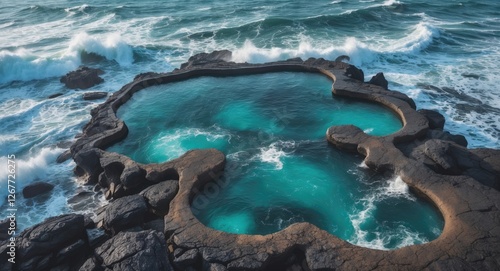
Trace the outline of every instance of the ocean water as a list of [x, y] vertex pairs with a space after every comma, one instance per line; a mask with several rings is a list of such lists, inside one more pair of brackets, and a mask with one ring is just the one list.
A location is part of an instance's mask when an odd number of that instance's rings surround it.
[[378, 175], [363, 166], [361, 157], [335, 149], [325, 141], [325, 131], [332, 125], [353, 124], [376, 136], [391, 134], [402, 127], [401, 121], [393, 112], [383, 106], [331, 96], [331, 80], [323, 75], [300, 73], [271, 73], [269, 74], [220, 78], [202, 77], [181, 82], [151, 87], [138, 92], [118, 110], [118, 117], [124, 120], [130, 131], [128, 137], [107, 150], [124, 154], [144, 163], [158, 163], [172, 159], [193, 148], [216, 148], [225, 153], [228, 161], [220, 186], [207, 185], [193, 200], [192, 210], [202, 223], [217, 230], [242, 234], [266, 234], [276, 232], [296, 222], [309, 222], [355, 244], [380, 249], [390, 249], [429, 241], [438, 237], [444, 224], [439, 213], [430, 203], [417, 199], [402, 180], [396, 177]]
[[[2, 207], [7, 205], [7, 155], [15, 154], [17, 163], [16, 204], [19, 229], [38, 223], [47, 217], [65, 212], [84, 212], [103, 200], [99, 194], [93, 195], [83, 203], [76, 204], [71, 199], [75, 194], [91, 188], [81, 187], [71, 172], [74, 165], [71, 160], [59, 165], [55, 161], [90, 118], [89, 110], [104, 100], [84, 101], [81, 94], [88, 91], [114, 92], [140, 72], [171, 71], [195, 53], [224, 49], [233, 50], [233, 61], [254, 63], [298, 57], [321, 57], [333, 59], [342, 54], [350, 55], [352, 63], [364, 69], [367, 80], [377, 72], [383, 71], [392, 89], [403, 92], [414, 98], [419, 108], [435, 109], [447, 117], [446, 129], [453, 133], [463, 134], [474, 148], [483, 147], [500, 148], [500, 90], [497, 86], [500, 76], [500, 4], [497, 0], [436, 2], [431, 0], [302, 1], [255, 1], [236, 0], [229, 4], [225, 1], [108, 1], [73, 1], [51, 0], [40, 2], [20, 0], [13, 3], [4, 1], [0, 7], [0, 162], [0, 199]], [[105, 82], [89, 90], [79, 91], [66, 89], [59, 81], [59, 77], [83, 64], [103, 69]], [[25, 200], [20, 193], [23, 187], [37, 180], [51, 182], [57, 187], [44, 197]], [[56, 93], [64, 94], [52, 100], [47, 97]], [[177, 131], [190, 134], [197, 131]]]

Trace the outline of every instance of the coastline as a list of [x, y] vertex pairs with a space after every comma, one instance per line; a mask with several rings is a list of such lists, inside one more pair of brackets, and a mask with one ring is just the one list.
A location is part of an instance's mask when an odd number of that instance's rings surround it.
[[[195, 55], [179, 69], [163, 74], [149, 73], [140, 75], [91, 112], [92, 120], [84, 127], [82, 136], [71, 146], [71, 153], [77, 165], [75, 172], [89, 184], [98, 183], [107, 190], [106, 197], [115, 200], [109, 206], [122, 203], [123, 208], [133, 208], [130, 217], [125, 218], [104, 209], [98, 221], [85, 221], [84, 216], [72, 215], [60, 216], [29, 228], [20, 235], [19, 259], [24, 261], [16, 267], [19, 271], [68, 265], [74, 257], [80, 258], [84, 255], [90, 255], [80, 270], [99, 270], [105, 267], [111, 268], [121, 262], [112, 251], [126, 235], [141, 242], [148, 240], [159, 248], [166, 248], [164, 253], [149, 255], [144, 246], [133, 246], [136, 250], [131, 258], [146, 255], [159, 263], [158, 270], [195, 268], [215, 270], [236, 269], [270, 270], [283, 264], [314, 269], [382, 269], [401, 268], [418, 269], [435, 267], [476, 268], [498, 268], [500, 228], [499, 201], [500, 151], [488, 149], [468, 150], [458, 144], [438, 126], [429, 125], [429, 119], [415, 110], [415, 103], [405, 95], [357, 80], [345, 75], [347, 69], [354, 66], [345, 63], [320, 59], [297, 59], [260, 64], [226, 62], [230, 57], [230, 51], [217, 51], [210, 54]], [[429, 198], [443, 214], [445, 228], [439, 238], [426, 244], [406, 247], [391, 251], [380, 251], [354, 246], [308, 223], [295, 224], [279, 232], [263, 236], [253, 235], [235, 235], [212, 230], [201, 224], [193, 215], [190, 207], [195, 191], [202, 188], [223, 172], [225, 156], [217, 150], [193, 150], [174, 160], [161, 164], [141, 165], [124, 156], [104, 151], [106, 147], [126, 137], [128, 128], [114, 113], [136, 92], [146, 87], [201, 76], [233, 76], [277, 71], [319, 72], [334, 80], [332, 92], [337, 95], [381, 103], [399, 115], [404, 125], [400, 131], [385, 137], [369, 136], [354, 126], [340, 126], [327, 129], [327, 140], [338, 148], [357, 152], [365, 156], [365, 164], [378, 171], [392, 171], [413, 188]], [[155, 186], [165, 181], [178, 182], [178, 192], [169, 202], [168, 211], [156, 210], [146, 203], [152, 199], [135, 195], [148, 187]], [[40, 237], [55, 230], [47, 225], [57, 222], [61, 226], [60, 220], [64, 220], [63, 226], [75, 228], [75, 236], [59, 243], [49, 242]], [[106, 230], [96, 240], [89, 236], [84, 227], [93, 228], [94, 224]], [[484, 185], [477, 180], [488, 174], [493, 175], [493, 179]], [[150, 215], [148, 209], [152, 209], [158, 218]], [[6, 246], [2, 241], [1, 251], [5, 252]], [[122, 198], [135, 204], [124, 204]]]

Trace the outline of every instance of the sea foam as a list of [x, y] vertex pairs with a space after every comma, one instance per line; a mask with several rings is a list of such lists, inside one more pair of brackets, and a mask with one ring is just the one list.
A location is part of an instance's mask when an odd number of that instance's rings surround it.
[[410, 54], [414, 54], [426, 49], [432, 42], [435, 38], [439, 37], [439, 32], [435, 27], [428, 23], [420, 22], [412, 28], [408, 34], [400, 39], [392, 40], [385, 40], [381, 45], [369, 44], [355, 37], [347, 37], [342, 45], [338, 46], [327, 44], [317, 43], [313, 43], [310, 38], [303, 35], [299, 36], [300, 42], [297, 48], [281, 48], [277, 47], [265, 48], [259, 48], [250, 40], [246, 40], [242, 47], [235, 49], [233, 53], [232, 60], [236, 62], [240, 62], [261, 63], [270, 61], [283, 60], [288, 58], [299, 57], [305, 60], [310, 57], [333, 59], [341, 55], [350, 55], [351, 63], [358, 66], [375, 61], [382, 56], [390, 54], [401, 54], [405, 55]]
[[105, 36], [91, 36], [85, 33], [80, 33], [73, 37], [64, 51], [51, 56], [40, 56], [32, 53], [25, 49], [19, 49], [14, 51], [4, 50], [0, 51], [0, 84], [15, 81], [25, 81], [41, 79], [59, 76], [63, 75], [68, 72], [75, 69], [82, 64], [81, 57], [81, 52], [94, 53], [104, 57], [109, 60], [113, 60], [122, 66], [130, 66], [134, 60], [132, 47], [125, 42], [118, 34], [113, 34]]

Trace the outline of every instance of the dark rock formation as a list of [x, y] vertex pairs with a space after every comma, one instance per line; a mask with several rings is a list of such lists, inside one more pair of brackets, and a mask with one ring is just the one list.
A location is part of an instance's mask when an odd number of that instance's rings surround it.
[[[468, 150], [465, 138], [442, 131], [443, 122], [440, 116], [429, 112], [417, 113], [414, 101], [402, 93], [387, 90], [382, 86], [364, 83], [363, 71], [344, 62], [310, 58], [305, 61], [298, 59], [261, 64], [225, 62], [232, 56], [228, 50], [193, 56], [180, 68], [170, 73], [146, 73], [140, 75], [91, 112], [92, 119], [83, 129], [83, 133], [71, 147], [71, 152], [77, 166], [74, 171], [89, 184], [97, 183], [107, 191], [107, 197], [115, 199], [111, 204], [96, 211], [96, 222], [115, 235], [112, 239], [95, 229], [87, 230], [87, 239], [92, 240], [89, 259], [86, 239], [79, 233], [66, 238], [68, 243], [52, 242], [43, 254], [31, 253], [27, 266], [41, 268], [60, 268], [65, 265], [58, 258], [68, 258], [78, 252], [80, 258], [88, 260], [83, 264], [75, 264], [82, 270], [170, 270], [174, 267], [179, 270], [274, 270], [278, 269], [299, 270], [340, 270], [445, 269], [449, 268], [464, 269], [493, 270], [500, 268], [500, 205], [500, 151], [487, 149]], [[355, 126], [330, 127], [326, 139], [336, 147], [365, 155], [365, 164], [373, 169], [397, 174], [413, 189], [426, 197], [439, 207], [445, 221], [445, 227], [440, 237], [426, 244], [410, 246], [391, 251], [373, 250], [352, 245], [308, 223], [296, 223], [279, 232], [266, 235], [236, 235], [213, 230], [200, 223], [193, 213], [191, 202], [194, 192], [207, 185], [224, 187], [218, 177], [224, 169], [225, 156], [217, 150], [193, 150], [174, 160], [165, 163], [141, 165], [122, 155], [106, 152], [105, 148], [125, 138], [128, 132], [126, 125], [116, 117], [115, 111], [136, 92], [147, 87], [202, 76], [236, 76], [280, 71], [321, 73], [335, 80], [332, 92], [336, 95], [380, 103], [397, 113], [404, 124], [402, 129], [391, 135], [380, 137], [369, 136]], [[0, 251], [5, 251], [5, 243], [0, 243]], [[165, 216], [156, 218], [150, 211]], [[165, 236], [151, 229], [156, 229], [164, 231]]]
[[76, 89], [87, 89], [103, 82], [104, 80], [98, 76], [104, 73], [101, 69], [95, 69], [87, 67], [81, 67], [76, 70], [72, 71], [61, 77], [60, 82], [65, 84], [67, 88]]
[[444, 116], [438, 112], [436, 111], [425, 109], [421, 109], [417, 111], [426, 117], [429, 123], [429, 128], [432, 129], [440, 129], [442, 130], [444, 128], [445, 120]]
[[106, 92], [87, 92], [89, 93], [84, 93], [82, 97], [83, 97], [84, 100], [94, 100], [103, 98], [107, 97], [108, 93]]
[[72, 158], [72, 156], [70, 150], [67, 150], [61, 154], [56, 158], [56, 162], [58, 163], [62, 163], [66, 161], [71, 158]]
[[168, 211], [170, 201], [174, 198], [177, 193], [179, 185], [177, 180], [167, 180], [169, 181], [164, 181], [157, 184], [149, 187], [139, 193], [146, 199], [149, 206], [156, 215], [164, 216]]
[[384, 74], [381, 72], [378, 73], [372, 77], [368, 83], [371, 84], [383, 87], [384, 89], [388, 89], [388, 82], [385, 78]]
[[356, 80], [360, 81], [364, 81], [364, 72], [360, 69], [352, 65], [349, 65], [346, 70], [345, 73], [345, 75]]
[[103, 219], [104, 228], [109, 231], [114, 235], [121, 231], [121, 230], [135, 226], [140, 226], [144, 221], [144, 217], [148, 210], [145, 199], [140, 195], [131, 195], [116, 200], [107, 206]]
[[84, 225], [84, 217], [80, 215], [69, 214], [51, 218], [22, 232], [18, 238], [17, 243], [17, 270], [45, 270], [50, 268], [48, 267], [56, 268], [60, 266], [71, 266], [81, 264], [81, 257], [87, 255], [89, 249], [87, 237]]
[[[9, 230], [10, 225], [11, 227], [11, 222], [8, 218], [0, 221], [0, 241], [3, 241], [9, 239], [11, 236], [8, 234]], [[13, 221], [13, 226], [16, 226], [15, 221]]]
[[51, 191], [54, 187], [52, 184], [44, 182], [34, 182], [24, 187], [22, 191], [24, 199], [25, 198], [31, 198]]
[[188, 62], [181, 65], [181, 69], [186, 69], [191, 68], [194, 66], [199, 66], [201, 65], [210, 63], [211, 64], [219, 62], [225, 62], [231, 60], [232, 56], [232, 52], [227, 50], [223, 50], [219, 51], [215, 51], [211, 53], [203, 53], [197, 54], [189, 58]]
[[174, 270], [168, 260], [167, 251], [164, 234], [151, 230], [147, 231], [131, 232], [121, 232], [111, 239], [107, 241], [95, 250], [94, 256], [88, 259], [80, 269], [81, 271], [88, 270], [102, 270], [141, 271], [149, 271], [160, 270], [165, 271]]
[[56, 93], [51, 95], [47, 98], [50, 99], [54, 99], [55, 98], [63, 95], [63, 93]]

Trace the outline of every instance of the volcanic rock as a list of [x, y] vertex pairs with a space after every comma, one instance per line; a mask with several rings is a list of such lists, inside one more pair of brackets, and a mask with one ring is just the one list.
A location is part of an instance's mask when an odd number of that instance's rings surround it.
[[355, 79], [359, 81], [364, 81], [364, 72], [360, 69], [352, 65], [349, 65], [346, 70], [345, 73], [345, 75], [353, 79]]
[[436, 111], [425, 109], [421, 109], [416, 112], [418, 112], [424, 115], [427, 119], [429, 123], [429, 128], [432, 129], [444, 129], [445, 119], [443, 115]]
[[70, 150], [67, 150], [65, 151], [56, 158], [56, 162], [58, 163], [62, 163], [66, 161], [71, 158], [72, 158], [72, 156]]
[[76, 89], [87, 89], [103, 82], [104, 80], [98, 76], [104, 73], [102, 70], [98, 69], [89, 68], [84, 66], [85, 67], [81, 67], [74, 71], [72, 71], [61, 77], [60, 82], [65, 84], [67, 88]]
[[165, 215], [168, 211], [170, 201], [174, 198], [177, 193], [179, 186], [177, 180], [167, 180], [169, 181], [164, 181], [157, 184], [149, 187], [140, 192], [140, 193], [146, 200], [148, 204], [153, 211], [155, 213], [161, 216]]
[[144, 221], [144, 217], [148, 211], [145, 199], [140, 195], [132, 195], [120, 198], [109, 204], [105, 211], [103, 219], [104, 224], [104, 228], [109, 231], [114, 235], [120, 231], [124, 229], [136, 226], [140, 226]]
[[51, 191], [54, 187], [52, 184], [44, 182], [34, 182], [24, 187], [22, 191], [24, 198], [31, 198]]
[[83, 97], [84, 100], [94, 100], [103, 98], [107, 96], [109, 94], [106, 92], [91, 92], [87, 93], [84, 93], [82, 97]]
[[131, 271], [142, 271], [161, 270], [168, 271], [173, 269], [168, 260], [165, 238], [162, 233], [151, 230], [136, 232], [121, 232], [111, 239], [107, 241], [95, 250], [95, 256], [88, 259], [80, 270], [101, 270], [108, 268], [112, 270]]
[[18, 239], [18, 270], [43, 270], [51, 265], [55, 266], [66, 262], [74, 264], [79, 262], [89, 251], [87, 237], [84, 225], [84, 219], [83, 215], [69, 214], [50, 218], [41, 223], [30, 228], [21, 233]]
[[378, 73], [372, 77], [368, 83], [371, 84], [383, 87], [384, 89], [388, 89], [388, 82], [385, 78], [384, 74], [381, 72]]

